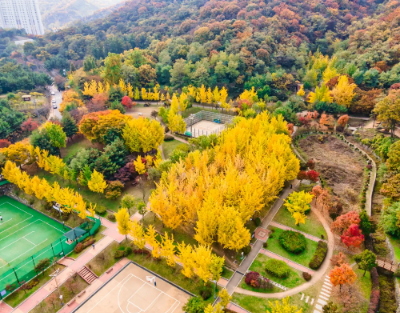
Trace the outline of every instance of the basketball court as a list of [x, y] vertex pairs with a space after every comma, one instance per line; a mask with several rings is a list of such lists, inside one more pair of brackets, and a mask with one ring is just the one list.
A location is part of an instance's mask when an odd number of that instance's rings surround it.
[[224, 130], [225, 130], [226, 126], [225, 124], [217, 123], [205, 120], [201, 120], [201, 121], [194, 124], [190, 127], [187, 127], [186, 131], [192, 133], [192, 137], [196, 138], [203, 135], [209, 135], [214, 134], [218, 135], [220, 133]]
[[[0, 221], [0, 275], [1, 275], [32, 255], [41, 250], [63, 236], [64, 233], [70, 229], [63, 229], [63, 225], [44, 215], [32, 209], [13, 199], [3, 195], [0, 199], [0, 214], [2, 217], [2, 221]], [[46, 255], [42, 258], [50, 257]], [[50, 256], [52, 255], [50, 250]]]
[[80, 313], [180, 313], [184, 312], [182, 308], [191, 295], [136, 265], [130, 262], [126, 267], [107, 283], [102, 288], [73, 312]]

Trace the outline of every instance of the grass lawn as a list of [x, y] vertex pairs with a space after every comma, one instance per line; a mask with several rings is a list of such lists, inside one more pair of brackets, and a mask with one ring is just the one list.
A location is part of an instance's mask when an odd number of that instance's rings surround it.
[[253, 262], [249, 270], [258, 272], [265, 277], [269, 279], [290, 289], [300, 285], [306, 282], [302, 276], [302, 272], [292, 268], [290, 268], [290, 275], [286, 278], [279, 278], [274, 276], [270, 274], [265, 271], [265, 263], [270, 259], [267, 255], [259, 254]]
[[274, 221], [292, 228], [309, 234], [319, 238], [323, 235], [326, 240], [327, 236], [326, 232], [323, 226], [320, 222], [317, 216], [312, 211], [308, 214], [304, 224], [295, 225], [295, 220], [291, 216], [290, 212], [286, 208], [282, 206], [274, 217]]
[[[59, 290], [63, 297], [64, 304], [68, 303], [73, 298], [88, 286], [88, 285], [81, 277], [76, 274], [75, 276], [68, 279], [64, 284], [60, 286]], [[49, 313], [56, 312], [61, 309], [61, 301], [59, 298], [58, 292], [54, 291], [53, 293], [49, 295], [46, 299], [39, 303], [34, 309], [29, 312], [33, 313]]]
[[222, 270], [221, 277], [222, 277], [228, 280], [233, 276], [234, 272], [231, 270], [225, 267], [223, 267], [223, 272]]
[[394, 251], [395, 259], [397, 263], [400, 263], [400, 238], [396, 238], [390, 235], [387, 235], [393, 247]]
[[[105, 236], [101, 233], [106, 229], [106, 227], [101, 225], [100, 227], [94, 236], [95, 242], [96, 243]], [[73, 251], [67, 256], [75, 259], [78, 257], [88, 249], [93, 247], [89, 246], [87, 247], [81, 251], [82, 252], [77, 253], [74, 251]], [[90, 238], [92, 237], [87, 237]]]
[[22, 291], [24, 290], [17, 291], [13, 293], [4, 299], [4, 302], [11, 306], [11, 307], [15, 307], [25, 300], [26, 299], [35, 292], [42, 286], [46, 283], [51, 279], [52, 279], [49, 275], [53, 273], [58, 269], [63, 270], [64, 266], [58, 264], [54, 264], [56, 265], [52, 266], [41, 274], [36, 277], [38, 284], [31, 289], [30, 290]]
[[83, 139], [79, 141], [71, 144], [66, 147], [67, 148], [61, 149], [61, 155], [63, 159], [64, 162], [66, 163], [76, 155], [78, 151], [79, 151], [83, 149], [89, 148], [94, 146], [90, 141], [86, 139]]
[[245, 281], [245, 277], [243, 277], [239, 285], [240, 288], [251, 291], [261, 293], [276, 293], [285, 291], [281, 289], [275, 286], [274, 285], [271, 289], [267, 289], [255, 288], [246, 284]]
[[162, 145], [162, 147], [165, 159], [169, 159], [169, 158], [172, 153], [178, 146], [183, 144], [183, 145], [187, 146], [186, 144], [181, 142], [177, 140], [172, 140], [170, 141], [164, 141]]
[[86, 200], [101, 206], [103, 206], [112, 211], [118, 211], [119, 205], [122, 195], [118, 198], [114, 200], [106, 199], [103, 194], [95, 193], [91, 191], [86, 187], [81, 186], [74, 182], [70, 181], [66, 181], [57, 176], [42, 170], [37, 173], [38, 178], [45, 178], [51, 185], [56, 181], [59, 183], [60, 187], [67, 187], [72, 189], [80, 193]]
[[370, 276], [370, 272], [368, 270], [365, 274], [365, 276], [363, 276], [364, 274], [364, 270], [360, 270], [356, 264], [353, 268], [354, 272], [356, 273], [357, 277], [356, 283], [358, 284], [363, 295], [365, 299], [369, 300], [371, 292], [372, 284]]
[[279, 239], [279, 235], [284, 231], [281, 229], [273, 227], [269, 227], [270, 230], [274, 230], [274, 233], [270, 235], [268, 241], [267, 240], [268, 247], [267, 249], [281, 256], [291, 260], [304, 266], [309, 267], [309, 263], [316, 250], [317, 246], [317, 242], [310, 240], [306, 238], [307, 246], [305, 251], [300, 254], [296, 254], [286, 251], [280, 244]]
[[[253, 313], [264, 313], [271, 308], [269, 302], [282, 301], [279, 299], [275, 299], [273, 298], [269, 299], [265, 299], [252, 296], [249, 296], [237, 293], [233, 294], [232, 302], [236, 303], [245, 309]], [[307, 313], [310, 312], [309, 308], [311, 307], [303, 301], [300, 300], [302, 296], [298, 295], [290, 297], [289, 303], [292, 305], [297, 305], [298, 309], [303, 308], [303, 313]]]

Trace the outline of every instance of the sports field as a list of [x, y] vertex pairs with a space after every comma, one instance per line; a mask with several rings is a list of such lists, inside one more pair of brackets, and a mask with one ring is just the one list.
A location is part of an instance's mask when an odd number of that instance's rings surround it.
[[74, 311], [77, 313], [174, 313], [183, 313], [183, 307], [191, 295], [167, 282], [160, 278], [154, 276], [149, 272], [132, 263], [130, 263], [101, 289]]
[[[18, 265], [21, 267], [19, 263], [46, 247], [53, 243], [58, 239], [62, 237], [69, 229], [63, 229], [63, 225], [44, 215], [39, 213], [32, 209], [13, 199], [3, 195], [0, 199], [0, 214], [2, 217], [2, 221], [0, 221], [0, 276], [11, 269]], [[37, 259], [51, 257], [51, 247], [49, 253], [45, 253]]]

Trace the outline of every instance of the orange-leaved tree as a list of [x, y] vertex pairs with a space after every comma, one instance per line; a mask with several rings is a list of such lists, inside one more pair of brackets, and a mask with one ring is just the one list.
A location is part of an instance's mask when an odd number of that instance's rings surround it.
[[337, 265], [334, 269], [333, 268], [329, 274], [330, 279], [331, 283], [335, 286], [339, 285], [341, 290], [342, 285], [348, 284], [352, 284], [356, 281], [357, 276], [353, 270], [348, 264], [344, 263], [341, 266], [337, 267]]

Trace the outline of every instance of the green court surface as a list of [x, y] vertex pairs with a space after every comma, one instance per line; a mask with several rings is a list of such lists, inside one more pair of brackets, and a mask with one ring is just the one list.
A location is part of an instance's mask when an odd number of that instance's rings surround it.
[[[0, 214], [3, 220], [0, 223], [0, 288], [4, 273], [13, 271], [13, 267], [21, 276], [32, 270], [32, 262], [29, 262], [29, 258], [34, 255], [36, 262], [44, 258], [51, 258], [53, 251], [51, 244], [57, 245], [56, 241], [63, 237], [63, 234], [70, 230], [67, 228], [64, 229], [63, 225], [13, 199], [3, 195], [0, 199]], [[57, 253], [61, 247], [56, 247]], [[61, 239], [58, 245], [62, 246]], [[22, 261], [27, 260], [27, 263]]]

